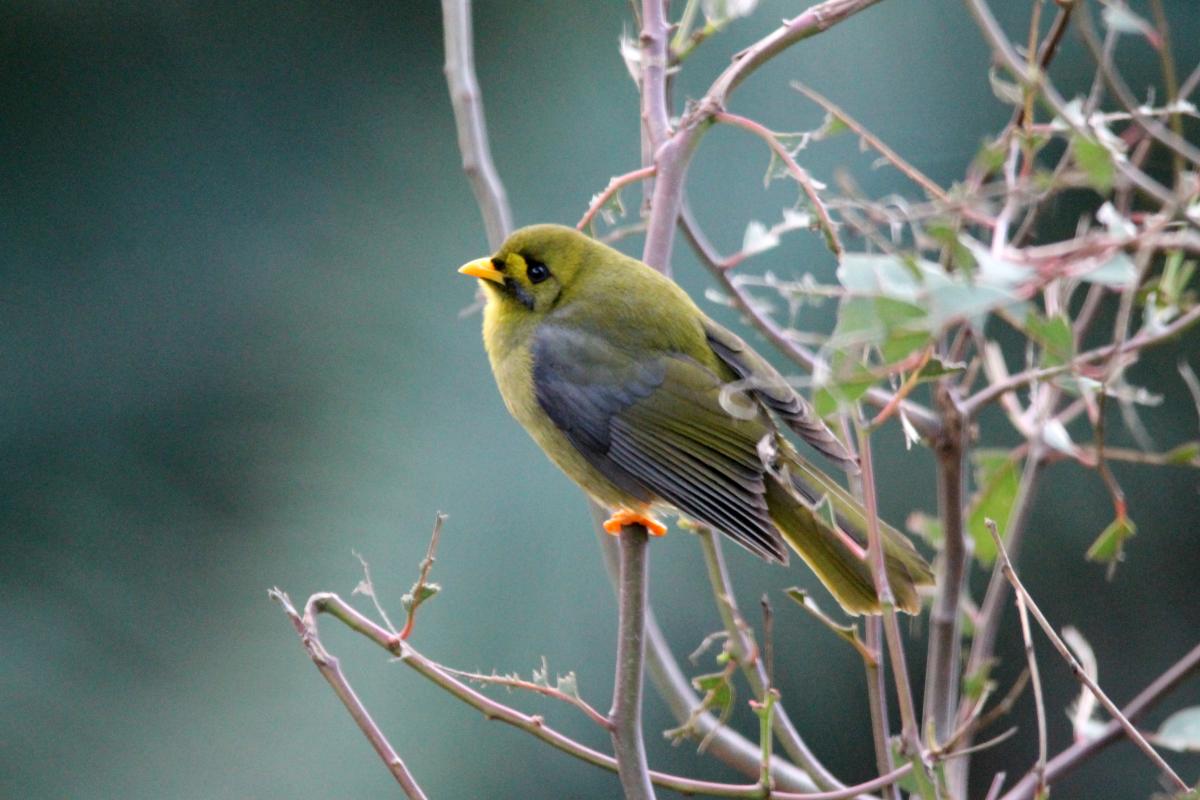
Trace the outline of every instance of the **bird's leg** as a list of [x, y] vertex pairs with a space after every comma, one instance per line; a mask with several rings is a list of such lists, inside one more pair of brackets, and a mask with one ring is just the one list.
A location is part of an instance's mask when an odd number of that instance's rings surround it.
[[648, 515], [625, 509], [619, 509], [614, 512], [610, 518], [603, 523], [604, 530], [613, 535], [619, 535], [623, 527], [629, 525], [641, 525], [653, 536], [662, 536], [666, 534], [667, 526]]

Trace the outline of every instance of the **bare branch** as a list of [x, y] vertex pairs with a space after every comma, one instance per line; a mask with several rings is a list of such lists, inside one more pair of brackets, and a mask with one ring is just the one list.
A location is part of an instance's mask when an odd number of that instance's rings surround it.
[[[647, 667], [658, 691], [670, 709], [673, 716], [681, 725], [689, 721], [695, 730], [695, 736], [707, 742], [706, 752], [750, 777], [757, 776], [760, 768], [758, 747], [736, 731], [722, 724], [709, 713], [696, 711], [700, 703], [659, 627], [652, 609], [648, 609], [646, 617]], [[784, 759], [774, 757], [771, 764], [772, 776], [777, 789], [805, 792], [817, 791], [818, 787], [809, 775]], [[607, 570], [615, 586], [619, 569], [617, 545], [612, 536], [604, 532], [600, 524], [608, 514], [593, 502], [589, 503]]]
[[483, 218], [490, 248], [497, 249], [512, 228], [511, 214], [504, 187], [496, 171], [490, 152], [480, 90], [475, 72], [470, 0], [442, 0], [445, 52], [445, 71], [456, 122], [459, 148], [464, 172], [470, 182]]
[[543, 695], [574, 706], [584, 713], [591, 721], [606, 730], [611, 730], [612, 725], [608, 717], [601, 713], [577, 695], [568, 693], [546, 684], [525, 680], [511, 675], [485, 674], [455, 669], [443, 666], [445, 671], [462, 679], [477, 683], [495, 685], [524, 690]]
[[618, 193], [626, 186], [653, 176], [655, 169], [652, 165], [612, 178], [606, 188], [593, 199], [584, 215], [575, 226], [579, 230], [583, 230], [590, 224], [597, 213]]
[[[1200, 670], [1200, 644], [1198, 644], [1149, 685], [1121, 710], [1125, 720], [1135, 721], [1188, 677]], [[1122, 720], [1114, 719], [1107, 723], [1100, 733], [1093, 738], [1077, 741], [1048, 762], [1046, 772], [1046, 782], [1050, 784], [1065, 776], [1109, 745], [1121, 739], [1124, 729]], [[1028, 800], [1034, 796], [1035, 780], [1031, 773], [1025, 776], [1004, 796], [1002, 800]]]
[[[701, 229], [685, 203], [680, 211], [679, 226], [697, 256], [731, 298], [738, 309], [763, 335], [799, 366], [810, 372], [815, 372], [820, 362], [816, 355], [789, 337], [785, 331], [767, 315], [756, 309], [748, 293], [721, 265], [724, 260], [714, 249]], [[940, 421], [930, 410], [906, 399], [901, 404], [902, 410], [922, 436], [933, 439], [940, 428]], [[895, 395], [875, 386], [866, 393], [865, 400], [878, 407], [888, 407]]]
[[857, 434], [864, 504], [866, 513], [869, 559], [881, 608], [885, 637], [891, 657], [902, 727], [901, 735], [909, 754], [915, 761], [921, 758], [922, 748], [909, 676], [896, 614], [893, 594], [888, 582], [878, 516], [876, 489], [869, 435], [861, 420], [855, 420]]
[[641, 525], [623, 527], [620, 534], [619, 611], [618, 637], [612, 709], [609, 714], [614, 751], [617, 760], [619, 777], [627, 800], [648, 800], [655, 796], [649, 775], [642, 731], [642, 697], [645, 626], [648, 586], [648, 533]]
[[[315, 622], [307, 613], [302, 617], [292, 604], [287, 594], [276, 588], [269, 591], [269, 596], [280, 604], [313, 662], [349, 712], [351, 716], [410, 800], [426, 800], [426, 796], [414, 777], [375, 722], [350, 685], [340, 667], [340, 662], [325, 649], [318, 637]], [[390, 633], [379, 629], [385, 637], [393, 637]]]
[[[762, 697], [770, 684], [769, 678], [762, 659], [756, 657], [753, 645], [743, 630], [733, 586], [726, 568], [718, 537], [711, 529], [703, 528], [699, 533], [709, 579], [733, 654], [756, 697]], [[821, 789], [843, 788], [843, 784], [835, 778], [811, 752], [792, 723], [781, 702], [776, 702], [772, 714], [773, 728], [791, 759], [805, 769]]]
[[[1018, 592], [1016, 598], [1025, 652], [1034, 695], [1038, 737], [1038, 757], [1032, 772], [1035, 779], [1035, 795], [1040, 797], [1046, 795], [1047, 730], [1045, 704], [1037, 661], [1030, 630], [1026, 601], [1024, 595]], [[993, 521], [987, 520], [988, 526], [995, 538], [999, 541], [999, 534]]]
[[1082, 366], [1115, 355], [1136, 352], [1172, 339], [1200, 321], [1200, 304], [1179, 316], [1169, 324], [1153, 332], [1144, 331], [1118, 344], [1111, 344], [1099, 347], [1081, 354], [1066, 364], [1043, 368], [1029, 369], [988, 385], [975, 394], [963, 401], [964, 414], [970, 418], [974, 417], [987, 405], [1001, 396], [1041, 380], [1076, 371]]
[[1119, 723], [1126, 734], [1170, 781], [1180, 791], [1186, 792], [1190, 788], [1123, 714], [1079, 664], [1070, 650], [1044, 616], [1017, 576], [996, 528], [993, 524], [989, 529], [995, 543], [1004, 574], [1055, 648], [1069, 666], [1073, 676], [1087, 687], [1110, 715]]
[[[588, 747], [553, 729], [539, 716], [527, 715], [489, 698], [457, 679], [442, 666], [426, 658], [408, 643], [363, 615], [335, 594], [319, 592], [308, 599], [303, 617], [296, 613], [284, 593], [273, 589], [271, 596], [283, 605], [297, 632], [320, 647], [317, 623], [318, 614], [327, 613], [397, 657], [400, 661], [450, 694], [481, 712], [486, 718], [498, 720], [524, 731], [566, 753], [593, 765], [617, 772], [616, 759]], [[741, 798], [762, 798], [762, 786], [757, 783], [741, 785], [694, 780], [659, 772], [649, 772], [654, 784], [686, 794]], [[912, 767], [905, 765], [889, 773], [858, 785], [827, 792], [772, 792], [771, 797], [781, 800], [846, 800], [890, 785], [907, 774]]]
[[933, 443], [937, 466], [938, 511], [943, 533], [943, 545], [936, 582], [936, 595], [931, 609], [923, 715], [924, 725], [932, 727], [937, 742], [944, 742], [952, 734], [956, 712], [955, 703], [958, 695], [962, 646], [960, 605], [966, 582], [968, 559], [964, 514], [964, 463], [966, 455], [966, 422], [953, 386], [944, 380], [935, 387], [934, 398], [942, 420], [941, 434]]
[[829, 214], [828, 208], [820, 196], [811, 178], [806, 171], [797, 164], [792, 156], [771, 131], [760, 124], [747, 118], [725, 112], [718, 112], [712, 117], [715, 121], [739, 127], [756, 135], [765, 141], [772, 151], [784, 164], [792, 176], [800, 185], [813, 208], [830, 248], [839, 259], [844, 255], [845, 251], [837, 232], [837, 227]]
[[[982, 33], [1003, 66], [1023, 84], [1037, 88], [1053, 111], [1076, 133], [1090, 138], [1092, 134], [1081, 126], [1066, 109], [1066, 102], [1043, 72], [1031, 74], [1000, 26], [986, 0], [964, 0]], [[1145, 193], [1167, 206], [1174, 206], [1177, 201], [1171, 191], [1132, 164], [1121, 159], [1114, 159], [1114, 164], [1124, 177]]]
[[849, 128], [864, 142], [879, 153], [903, 174], [919, 186], [932, 198], [940, 203], [947, 210], [961, 211], [965, 216], [975, 222], [988, 227], [994, 226], [996, 221], [956, 201], [935, 182], [903, 158], [884, 142], [872, 133], [840, 107], [813, 89], [797, 81], [792, 81], [792, 87], [803, 94]]

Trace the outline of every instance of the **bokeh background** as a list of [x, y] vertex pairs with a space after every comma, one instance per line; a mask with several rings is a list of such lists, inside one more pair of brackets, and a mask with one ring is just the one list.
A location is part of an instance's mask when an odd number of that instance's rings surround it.
[[[299, 601], [317, 589], [349, 594], [361, 576], [352, 549], [370, 560], [382, 600], [396, 612], [423, 556], [435, 511], [449, 513], [434, 576], [445, 589], [423, 612], [414, 643], [429, 656], [460, 668], [529, 673], [545, 655], [552, 671], [576, 671], [583, 696], [607, 708], [616, 610], [582, 498], [505, 414], [484, 361], [471, 287], [453, 268], [487, 251], [481, 221], [461, 172], [443, 76], [439, 5], [433, 2], [16, 2], [0, 5], [0, 749], [0, 796], [15, 798], [395, 797], [395, 786], [309, 661], [266, 589], [277, 584]], [[519, 222], [573, 222], [609, 177], [638, 165], [636, 93], [616, 50], [628, 5], [565, 0], [552, 3], [479, 2], [476, 15], [477, 59], [496, 159]], [[1102, 683], [1122, 702], [1193, 645], [1200, 626], [1197, 474], [1188, 471], [1118, 468], [1140, 530], [1114, 582], [1081, 556], [1111, 512], [1099, 478], [1063, 464], [1048, 470], [1022, 563], [1026, 581], [1054, 622], [1078, 626], [1096, 649]], [[787, 86], [796, 77], [822, 90], [941, 183], [949, 184], [1008, 113], [988, 90], [988, 54], [960, 2], [891, 0], [780, 57], [737, 92], [733, 108], [782, 131], [816, 127], [822, 115]], [[617, 780], [482, 717], [328, 622], [324, 634], [372, 711], [432, 797], [613, 797]], [[768, 591], [776, 602], [780, 690], [813, 748], [848, 782], [874, 772], [861, 668], [854, 655], [781, 599], [782, 586], [815, 584], [800, 566], [786, 573], [729, 550], [743, 604]], [[736, 249], [748, 218], [772, 221], [795, 194], [781, 183], [764, 192], [765, 149], [735, 131], [708, 135], [690, 176], [695, 210], [723, 250]], [[677, 653], [686, 653], [717, 626], [697, 544], [680, 531], [653, 543], [653, 601]], [[1167, 395], [1144, 419], [1161, 447], [1197, 436], [1197, 417], [1174, 367], [1181, 356], [1195, 361], [1196, 337], [1148, 357], [1132, 375]], [[905, 451], [895, 426], [879, 435], [883, 512], [892, 520], [934, 505], [930, 454]], [[806, 3], [770, 2], [700, 50], [679, 78], [677, 97], [697, 97], [730, 56]], [[1118, 745], [1054, 793], [1063, 797], [1146, 797], [1154, 787], [1152, 770], [1130, 745]], [[805, 154], [805, 163], [823, 180], [845, 165], [870, 196], [909, 188], [842, 137]], [[651, 763], [663, 769], [729, 779], [728, 770], [656, 736], [673, 722], [653, 694], [646, 709]], [[833, 264], [816, 237], [800, 233], [746, 268], [831, 279]], [[975, 776], [1023, 772], [1036, 753], [1031, 703], [1014, 713], [1022, 734], [977, 759]], [[1053, 750], [1071, 739], [1063, 709], [1076, 690], [1064, 667], [1042, 648]], [[1200, 24], [1192, 0], [1168, 0], [1182, 70], [1200, 59]], [[606, 739], [567, 708], [516, 695], [507, 698], [602, 748]], [[1132, 37], [1119, 50], [1135, 87], [1158, 80], [1155, 52]], [[1087, 86], [1092, 65], [1072, 35], [1055, 70], [1070, 93]], [[1020, 671], [1019, 636], [1010, 614], [1001, 639], [1003, 681]], [[709, 281], [681, 245], [674, 261], [680, 281], [698, 297]], [[1028, 3], [996, 3], [1011, 31], [1023, 30]], [[1193, 680], [1149, 719], [1200, 699]], [[921, 675], [923, 629], [909, 649], [914, 675]], [[1185, 776], [1196, 778], [1198, 757], [1173, 756]], [[828, 306], [806, 319], [815, 331], [831, 326]], [[987, 427], [985, 441], [1010, 441]]]

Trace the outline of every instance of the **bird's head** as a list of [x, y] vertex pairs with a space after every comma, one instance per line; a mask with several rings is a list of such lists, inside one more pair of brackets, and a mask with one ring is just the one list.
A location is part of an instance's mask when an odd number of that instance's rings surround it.
[[487, 294], [489, 303], [497, 303], [505, 313], [544, 315], [569, 298], [583, 281], [587, 264], [598, 262], [597, 256], [608, 248], [572, 228], [555, 225], [534, 225], [517, 230], [508, 237], [494, 255], [472, 261], [459, 268], [459, 272], [479, 279]]

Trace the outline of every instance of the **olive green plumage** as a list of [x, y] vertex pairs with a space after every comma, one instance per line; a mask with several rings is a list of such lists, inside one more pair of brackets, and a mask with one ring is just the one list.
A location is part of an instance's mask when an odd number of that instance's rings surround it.
[[[487, 293], [482, 336], [506, 407], [560, 468], [602, 506], [644, 513], [665, 508], [718, 529], [762, 558], [787, 563], [785, 543], [799, 553], [849, 613], [879, 613], [871, 571], [863, 558], [866, 515], [843, 488], [803, 460], [777, 427], [777, 420], [841, 467], [856, 472], [857, 464], [808, 405], [770, 364], [733, 333], [708, 318], [674, 282], [644, 264], [567, 227], [540, 224], [515, 231], [492, 257], [469, 263], [460, 271], [479, 278]], [[883, 524], [888, 578], [899, 608], [914, 614], [921, 608], [916, 586], [932, 583], [930, 568], [905, 537]]]

